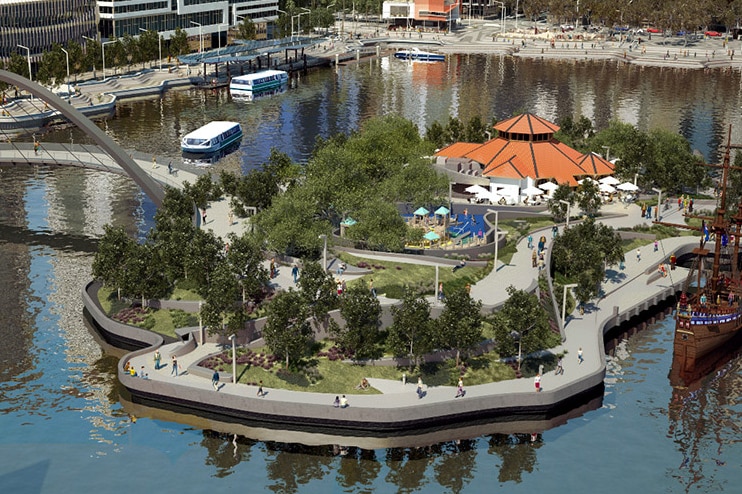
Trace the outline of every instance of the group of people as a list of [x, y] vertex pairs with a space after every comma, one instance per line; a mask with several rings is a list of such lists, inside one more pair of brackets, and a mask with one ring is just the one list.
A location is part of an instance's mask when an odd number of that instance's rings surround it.
[[[533, 238], [530, 233], [527, 238], [528, 248], [533, 248], [532, 254], [532, 267], [536, 268], [537, 266], [540, 270], [545, 268], [546, 242], [546, 236], [542, 235], [539, 239], [537, 247], [533, 247]], [[553, 238], [556, 238], [559, 229], [555, 226], [553, 230], [552, 229]]]

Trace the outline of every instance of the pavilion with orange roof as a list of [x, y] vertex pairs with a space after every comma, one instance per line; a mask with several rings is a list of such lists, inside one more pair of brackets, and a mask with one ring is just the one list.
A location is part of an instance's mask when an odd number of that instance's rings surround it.
[[491, 191], [505, 203], [513, 204], [521, 202], [523, 189], [535, 187], [549, 181], [559, 184], [578, 185], [578, 180], [589, 177], [595, 180], [614, 173], [614, 165], [596, 153], [582, 154], [553, 137], [560, 127], [529, 112], [497, 123], [494, 127], [498, 132], [498, 136], [482, 144], [461, 142], [455, 143], [440, 150], [435, 154], [437, 161], [450, 169], [452, 165], [471, 174], [489, 178]]

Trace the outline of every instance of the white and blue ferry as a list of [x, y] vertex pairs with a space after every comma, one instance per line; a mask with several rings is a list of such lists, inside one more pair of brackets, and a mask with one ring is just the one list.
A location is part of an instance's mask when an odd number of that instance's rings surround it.
[[201, 154], [216, 153], [240, 141], [242, 137], [242, 130], [241, 126], [238, 122], [220, 121], [213, 121], [182, 137], [181, 148], [184, 153], [192, 153]]
[[445, 55], [437, 53], [422, 51], [415, 47], [410, 49], [400, 50], [394, 53], [394, 57], [399, 59], [416, 61], [433, 62], [445, 61]]
[[277, 70], [266, 70], [260, 72], [239, 76], [232, 79], [230, 83], [230, 93], [233, 98], [253, 99], [254, 94], [281, 88], [286, 86], [288, 82], [288, 72]]

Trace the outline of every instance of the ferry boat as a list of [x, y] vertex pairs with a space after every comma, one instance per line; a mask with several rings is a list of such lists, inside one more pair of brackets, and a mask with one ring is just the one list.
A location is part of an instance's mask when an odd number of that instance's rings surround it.
[[233, 98], [239, 98], [252, 99], [254, 94], [280, 88], [288, 83], [288, 72], [277, 70], [266, 70], [263, 71], [236, 77], [231, 80], [230, 85], [230, 93]]
[[242, 131], [241, 126], [238, 122], [220, 121], [213, 121], [182, 137], [181, 148], [184, 153], [190, 153], [203, 154], [216, 153], [240, 141], [242, 137]]
[[414, 47], [412, 49], [400, 50], [394, 53], [394, 57], [400, 59], [404, 60], [421, 61], [432, 62], [445, 61], [445, 55], [431, 52], [422, 51]]
[[[727, 188], [730, 177], [730, 150], [741, 146], [731, 144], [731, 126], [722, 165], [704, 165], [721, 170], [720, 193], [717, 206], [712, 216], [685, 215], [703, 220], [700, 227], [662, 222], [654, 223], [699, 231], [701, 236], [699, 246], [693, 250], [694, 261], [677, 305], [673, 350], [673, 362], [669, 377], [673, 386], [688, 386], [713, 370], [739, 343], [742, 332], [742, 301], [740, 297], [742, 286], [739, 251], [742, 234], [742, 199], [734, 209], [736, 214], [727, 217]], [[707, 248], [712, 242], [714, 247]]]

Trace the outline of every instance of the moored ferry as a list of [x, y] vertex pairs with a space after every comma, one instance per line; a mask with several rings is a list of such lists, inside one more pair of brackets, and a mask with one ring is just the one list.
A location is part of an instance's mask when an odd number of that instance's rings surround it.
[[288, 72], [277, 70], [266, 70], [260, 72], [239, 76], [232, 79], [230, 83], [230, 93], [232, 97], [239, 98], [252, 99], [254, 94], [285, 87], [288, 82]]
[[399, 59], [416, 61], [433, 62], [445, 61], [445, 55], [437, 53], [422, 51], [415, 47], [410, 49], [400, 50], [394, 53], [394, 57]]
[[213, 121], [182, 137], [181, 148], [183, 152], [204, 154], [209, 153], [215, 153], [220, 151], [239, 141], [242, 136], [242, 131], [241, 126], [238, 122], [220, 121]]

